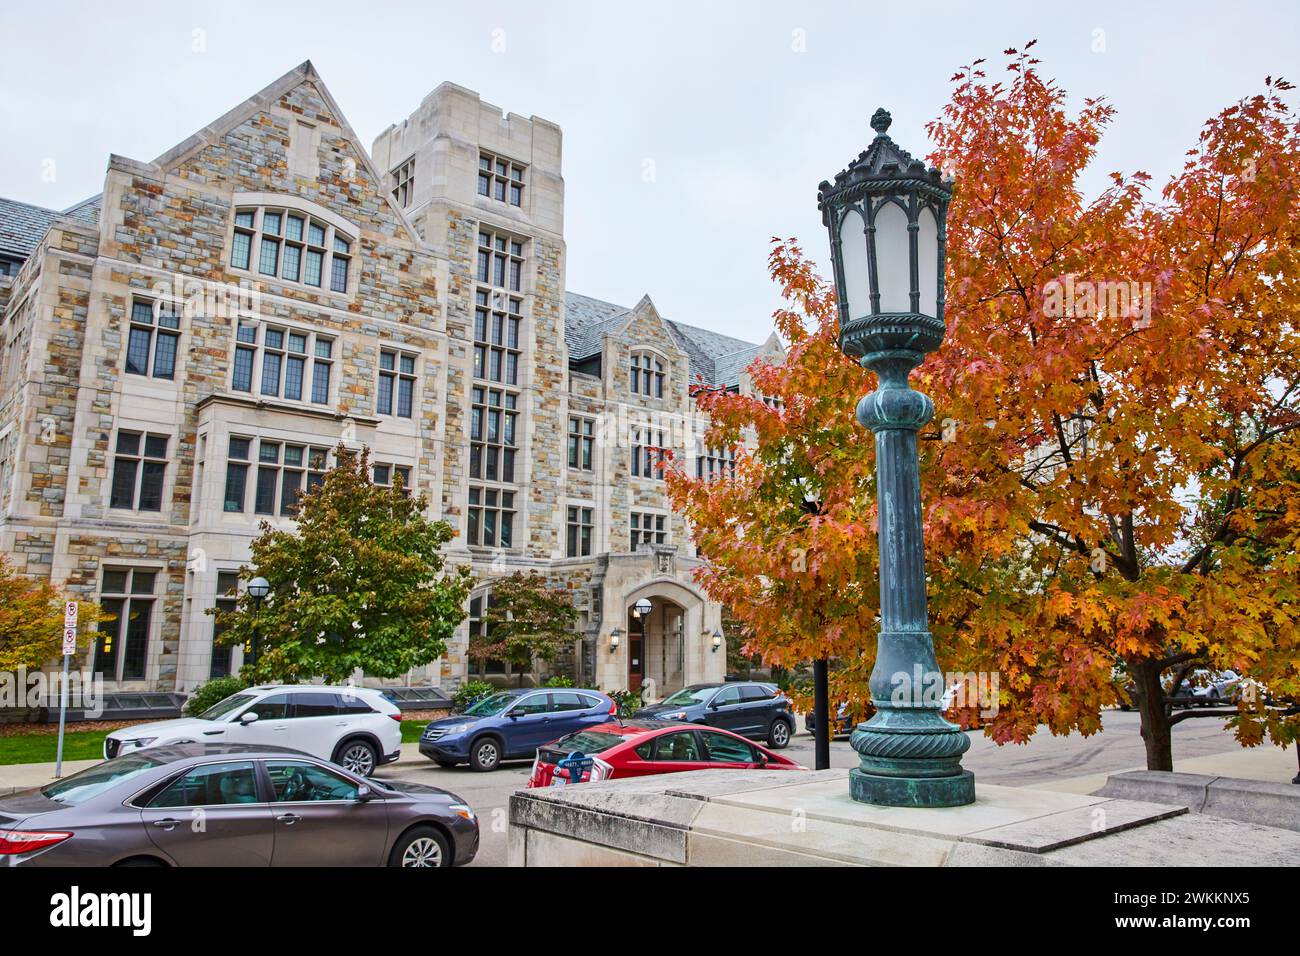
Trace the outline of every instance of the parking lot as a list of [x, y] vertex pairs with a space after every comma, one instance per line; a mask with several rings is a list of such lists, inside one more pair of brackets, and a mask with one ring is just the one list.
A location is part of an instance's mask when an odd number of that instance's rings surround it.
[[[1103, 716], [1104, 731], [1087, 739], [1078, 734], [1054, 738], [1044, 730], [1027, 745], [999, 747], [981, 734], [972, 734], [972, 746], [962, 763], [976, 774], [977, 782], [1014, 786], [1026, 786], [1144, 767], [1145, 760], [1136, 712], [1107, 711]], [[457, 794], [480, 815], [481, 845], [474, 866], [501, 866], [507, 863], [508, 804], [511, 793], [525, 786], [532, 761], [511, 761], [492, 773], [476, 773], [466, 766], [444, 769], [420, 755], [416, 744], [406, 744], [400, 762], [380, 769], [377, 777], [405, 779], [449, 790]], [[1241, 748], [1217, 719], [1187, 721], [1174, 727], [1175, 770], [1178, 760], [1237, 751]], [[783, 753], [810, 768], [814, 762], [814, 741], [801, 730]], [[845, 738], [831, 743], [831, 766], [846, 769], [857, 766], [856, 756]]]

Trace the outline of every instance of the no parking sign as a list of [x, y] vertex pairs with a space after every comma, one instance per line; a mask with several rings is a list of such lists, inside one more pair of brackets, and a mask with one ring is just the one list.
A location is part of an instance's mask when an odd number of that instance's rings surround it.
[[65, 656], [74, 654], [76, 650], [76, 637], [78, 614], [78, 601], [68, 601], [65, 605], [65, 613], [62, 652]]

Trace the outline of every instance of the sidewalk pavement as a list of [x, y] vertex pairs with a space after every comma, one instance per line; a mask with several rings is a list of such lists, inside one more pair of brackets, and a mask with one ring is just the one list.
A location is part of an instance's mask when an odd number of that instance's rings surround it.
[[[1250, 748], [1243, 748], [1210, 755], [1175, 760], [1175, 772], [1279, 783], [1290, 783], [1298, 771], [1295, 748], [1284, 750], [1271, 744]], [[1092, 794], [1104, 786], [1111, 775], [1132, 770], [1145, 770], [1146, 766], [1136, 766], [1097, 774], [1038, 782], [1028, 785], [1038, 789], [1087, 795]]]
[[[41, 763], [0, 765], [0, 796], [19, 790], [46, 785], [54, 780], [55, 762]], [[95, 765], [101, 761], [93, 760], [64, 761], [62, 769], [64, 778], [75, 772]]]

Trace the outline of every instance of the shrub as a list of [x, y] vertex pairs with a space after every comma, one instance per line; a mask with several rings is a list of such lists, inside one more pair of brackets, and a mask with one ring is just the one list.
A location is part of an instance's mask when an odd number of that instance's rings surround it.
[[228, 676], [209, 680], [194, 690], [184, 705], [184, 713], [189, 716], [196, 716], [222, 700], [245, 689], [248, 685], [240, 677]]
[[453, 709], [457, 711], [463, 711], [478, 701], [494, 692], [496, 688], [488, 682], [479, 680], [470, 680], [462, 683], [453, 696]]
[[570, 688], [575, 686], [575, 682], [572, 678], [561, 675], [553, 675], [545, 682], [544, 686], [550, 688]]
[[642, 692], [638, 691], [625, 690], [609, 691], [608, 696], [613, 700], [618, 709], [617, 716], [621, 718], [629, 717], [643, 706]]

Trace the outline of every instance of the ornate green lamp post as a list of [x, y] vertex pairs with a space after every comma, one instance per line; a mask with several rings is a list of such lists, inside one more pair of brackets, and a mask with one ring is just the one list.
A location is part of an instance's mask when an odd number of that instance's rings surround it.
[[973, 775], [959, 764], [970, 742], [960, 728], [942, 718], [943, 679], [938, 668], [928, 627], [919, 476], [917, 433], [934, 415], [931, 399], [909, 387], [909, 374], [943, 339], [945, 224], [952, 184], [896, 145], [886, 134], [892, 117], [880, 108], [870, 120], [877, 137], [832, 183], [819, 185], [819, 207], [829, 231], [840, 316], [840, 348], [878, 375], [878, 390], [863, 397], [857, 407], [857, 419], [875, 434], [879, 520], [881, 630], [870, 686], [875, 715], [855, 729], [850, 743], [860, 755], [860, 767], [850, 772], [850, 793], [855, 800], [884, 806], [941, 807], [967, 805], [975, 800]]

